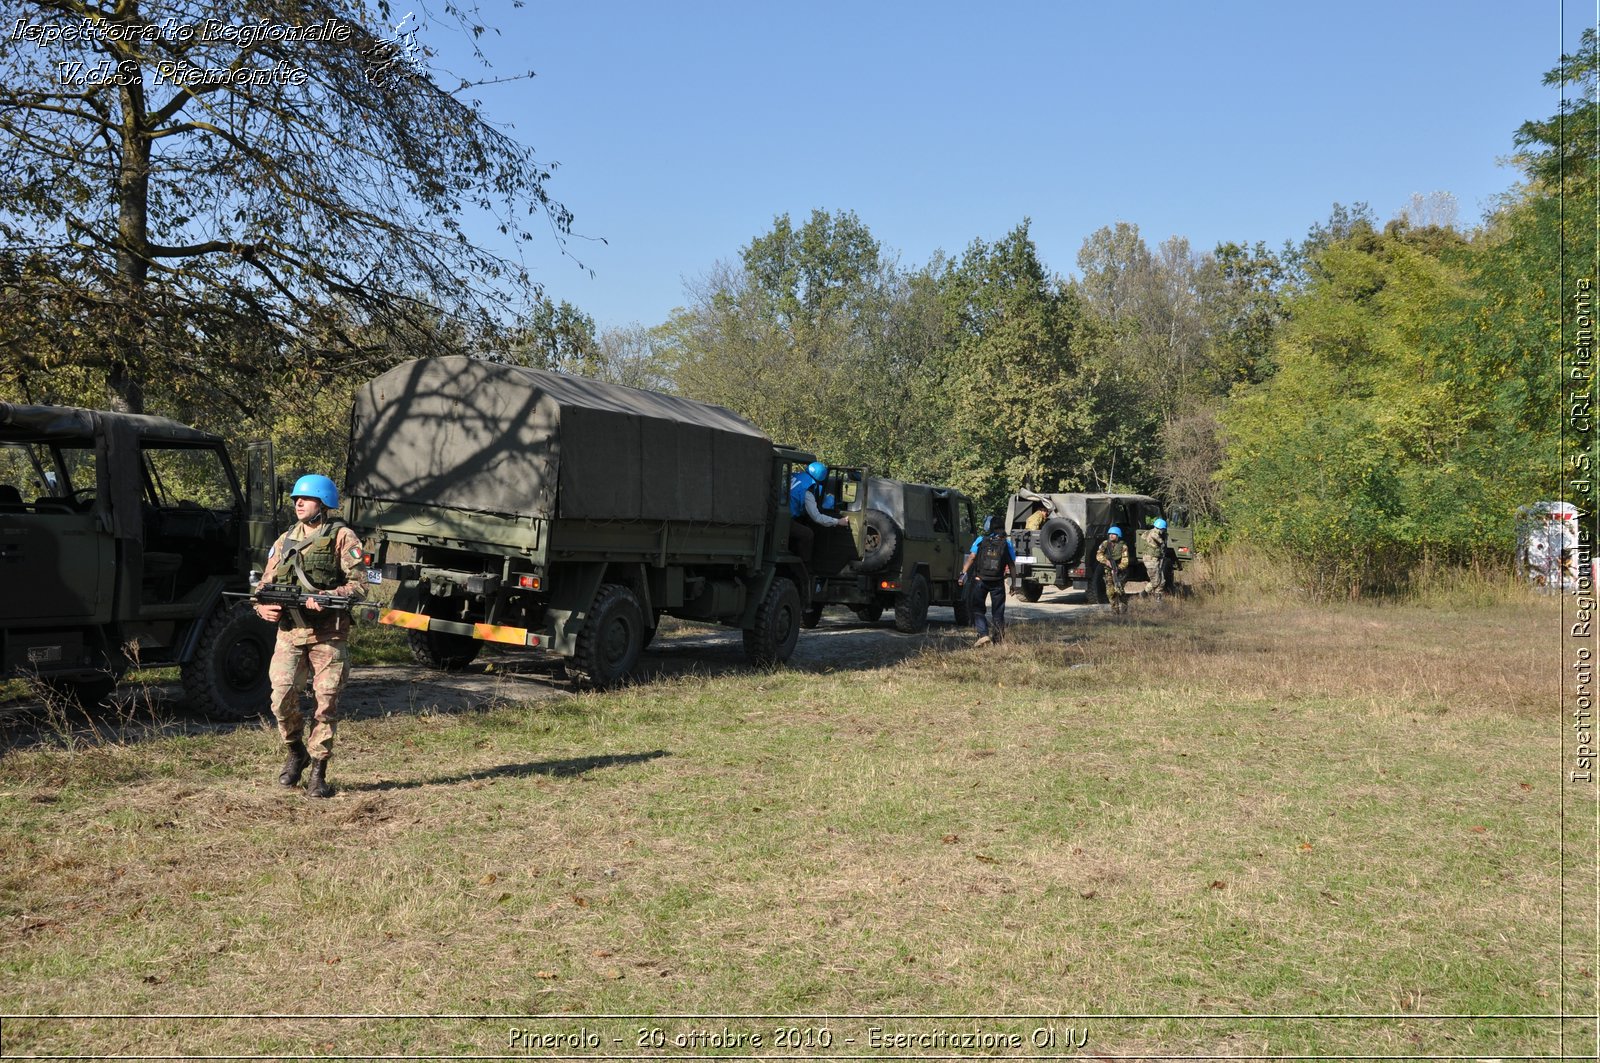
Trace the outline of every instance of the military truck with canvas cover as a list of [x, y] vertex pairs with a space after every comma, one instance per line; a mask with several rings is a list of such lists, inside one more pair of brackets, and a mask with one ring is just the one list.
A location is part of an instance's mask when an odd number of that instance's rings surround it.
[[[1022, 491], [1010, 496], [1005, 523], [1018, 559], [1011, 585], [1014, 595], [1032, 603], [1039, 600], [1045, 585], [1086, 590], [1094, 603], [1107, 602], [1103, 571], [1094, 558], [1110, 527], [1119, 526], [1132, 553], [1127, 579], [1134, 582], [1149, 580], [1143, 535], [1157, 519], [1165, 517], [1160, 503], [1150, 496], [1108, 493], [1070, 493], [1048, 494]], [[1167, 556], [1160, 561], [1166, 565], [1169, 586], [1177, 569], [1193, 558], [1193, 530], [1171, 519], [1167, 529]], [[1037, 504], [1044, 507], [1048, 517], [1041, 528], [1029, 531], [1024, 527]]]
[[0, 404], [0, 635], [0, 659], [5, 677], [33, 677], [79, 702], [92, 703], [109, 696], [118, 678], [131, 667], [178, 666], [191, 707], [217, 719], [242, 719], [266, 710], [274, 628], [255, 617], [247, 602], [224, 595], [248, 592], [250, 559], [270, 540], [271, 524], [255, 525], [222, 440], [165, 418], [62, 407]]
[[810, 607], [804, 618], [807, 627], [816, 626], [826, 605], [847, 605], [863, 622], [876, 622], [886, 609], [893, 609], [895, 628], [908, 634], [926, 629], [928, 609], [934, 604], [954, 607], [957, 623], [967, 623], [967, 604], [963, 590], [957, 583], [967, 548], [977, 534], [970, 499], [953, 489], [872, 476], [864, 468], [833, 468], [821, 489], [837, 502], [836, 511], [827, 511], [830, 516], [844, 515], [849, 525], [815, 530]]
[[533, 648], [565, 656], [569, 673], [586, 685], [604, 686], [629, 674], [663, 614], [742, 628], [747, 655], [761, 663], [789, 658], [798, 637], [805, 585], [798, 561], [788, 550], [787, 469], [812, 455], [776, 447], [763, 433], [725, 408], [572, 376], [461, 356], [407, 362], [359, 388], [353, 405], [346, 510], [348, 520], [368, 541], [377, 575], [396, 584], [390, 606], [367, 614], [407, 630], [417, 660], [446, 669], [465, 667], [487, 642]]

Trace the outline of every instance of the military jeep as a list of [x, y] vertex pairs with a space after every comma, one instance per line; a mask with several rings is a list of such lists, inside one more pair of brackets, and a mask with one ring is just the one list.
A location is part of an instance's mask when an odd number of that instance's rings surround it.
[[253, 539], [271, 538], [271, 519], [253, 532], [245, 496], [220, 438], [163, 418], [71, 408], [0, 403], [0, 581], [0, 677], [37, 679], [70, 699], [89, 705], [107, 698], [121, 675], [132, 667], [178, 666], [190, 707], [215, 719], [244, 719], [268, 708], [268, 666], [275, 638], [272, 626], [256, 618], [246, 602], [224, 595], [247, 591]]
[[953, 488], [916, 484], [873, 476], [865, 468], [834, 468], [823, 486], [824, 495], [837, 501], [829, 516], [845, 516], [848, 526], [816, 529], [809, 604], [801, 619], [805, 627], [815, 627], [827, 605], [846, 605], [864, 622], [877, 622], [887, 608], [893, 608], [895, 629], [908, 634], [925, 630], [929, 606], [952, 605], [958, 623], [967, 623], [966, 596], [956, 582], [968, 547], [976, 534], [971, 500]]
[[[1029, 602], [1037, 602], [1047, 584], [1063, 590], [1072, 588], [1086, 591], [1093, 602], [1104, 604], [1107, 600], [1103, 569], [1095, 558], [1110, 526], [1119, 526], [1132, 553], [1127, 579], [1137, 582], [1150, 579], [1143, 535], [1164, 512], [1159, 501], [1147, 495], [1102, 493], [1070, 493], [1044, 494], [1023, 490], [1012, 495], [1006, 509], [1006, 527], [1018, 557], [1010, 587], [1014, 596]], [[1168, 522], [1166, 556], [1158, 562], [1166, 567], [1167, 583], [1172, 586], [1177, 569], [1193, 558], [1193, 532], [1174, 515]], [[1036, 506], [1044, 508], [1047, 518], [1042, 527], [1031, 531], [1025, 527]]]

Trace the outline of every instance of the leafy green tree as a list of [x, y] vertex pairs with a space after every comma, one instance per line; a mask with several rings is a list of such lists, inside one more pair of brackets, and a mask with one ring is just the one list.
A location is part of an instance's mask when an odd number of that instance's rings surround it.
[[1081, 485], [1099, 456], [1092, 433], [1094, 418], [1088, 383], [1080, 372], [1084, 349], [1091, 341], [1079, 295], [1045, 270], [1025, 221], [994, 244], [974, 240], [960, 260], [949, 265], [940, 280], [947, 338], [940, 357], [939, 434], [931, 438], [950, 481], [994, 509], [1018, 486], [1050, 491]]
[[1484, 299], [1473, 283], [1483, 277], [1464, 238], [1396, 225], [1381, 234], [1361, 225], [1315, 254], [1306, 291], [1292, 299], [1276, 353], [1277, 373], [1263, 384], [1239, 392], [1221, 417], [1228, 445], [1222, 473], [1230, 532], [1295, 562], [1308, 586], [1328, 595], [1380, 592], [1403, 586], [1420, 561], [1461, 563], [1509, 553], [1515, 507], [1539, 495], [1549, 479], [1536, 455], [1553, 453], [1549, 373], [1532, 359], [1506, 361], [1500, 342], [1473, 336], [1474, 308], [1483, 309]]
[[[212, 0], [20, 0], [7, 16], [14, 40], [0, 53], [0, 343], [10, 375], [36, 382], [69, 359], [100, 374], [115, 406], [140, 412], [151, 389], [183, 401], [219, 396], [236, 414], [249, 405], [258, 378], [283, 378], [303, 369], [357, 371], [383, 351], [361, 346], [362, 335], [441, 335], [430, 326], [441, 310], [485, 330], [525, 305], [537, 287], [521, 264], [476, 245], [461, 225], [468, 212], [488, 212], [514, 240], [534, 240], [543, 228], [563, 242], [572, 218], [546, 191], [552, 170], [461, 98], [470, 85], [441, 83], [427, 69], [428, 53], [390, 26], [384, 0], [255, 0], [222, 14]], [[470, 34], [484, 31], [470, 16], [447, 2], [445, 10]], [[71, 323], [65, 338], [40, 332], [52, 319]]]
[[1273, 372], [1272, 352], [1277, 332], [1285, 317], [1284, 301], [1289, 277], [1283, 258], [1258, 241], [1250, 247], [1226, 241], [1215, 249], [1210, 264], [1210, 297], [1205, 301], [1210, 334], [1208, 391], [1222, 397], [1235, 385], [1260, 383]]
[[1562, 55], [1558, 66], [1545, 74], [1543, 84], [1563, 87], [1563, 101], [1556, 116], [1525, 122], [1516, 133], [1516, 142], [1523, 151], [1522, 162], [1530, 177], [1548, 194], [1566, 194], [1592, 204], [1597, 177], [1596, 163], [1600, 158], [1600, 134], [1597, 130], [1600, 108], [1596, 101], [1600, 80], [1600, 41], [1594, 28], [1584, 29], [1576, 52]]
[[720, 265], [705, 278], [688, 307], [676, 313], [660, 332], [660, 352], [676, 387], [684, 395], [734, 408], [779, 440], [810, 449], [834, 464], [864, 464], [899, 475], [915, 475], [907, 456], [916, 454], [931, 425], [926, 404], [930, 293], [927, 285], [901, 274], [885, 257], [869, 230], [852, 212], [831, 214], [818, 210], [798, 229], [786, 214], [743, 249], [739, 266]]

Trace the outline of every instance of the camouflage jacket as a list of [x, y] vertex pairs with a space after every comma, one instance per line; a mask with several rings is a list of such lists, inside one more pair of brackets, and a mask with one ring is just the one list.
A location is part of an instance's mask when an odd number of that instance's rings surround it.
[[1129, 553], [1126, 543], [1121, 540], [1114, 541], [1107, 539], [1100, 544], [1096, 554], [1097, 561], [1103, 566], [1124, 571], [1129, 567]]
[[[280, 613], [279, 630], [291, 634], [295, 643], [328, 641], [347, 637], [352, 619], [347, 611], [316, 611], [304, 608], [284, 607]], [[360, 539], [352, 529], [342, 524], [333, 533], [332, 553], [337, 559], [344, 582], [330, 588], [321, 588], [325, 593], [340, 594], [359, 601], [365, 597], [367, 579]], [[292, 571], [278, 572], [280, 562], [291, 545], [315, 537], [322, 530], [299, 523], [279, 537], [270, 550], [260, 583], [298, 583]]]

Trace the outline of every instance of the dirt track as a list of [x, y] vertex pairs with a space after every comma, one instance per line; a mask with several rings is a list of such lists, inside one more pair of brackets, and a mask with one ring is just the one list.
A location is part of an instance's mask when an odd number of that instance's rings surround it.
[[[343, 695], [340, 714], [346, 719], [421, 712], [461, 712], [498, 700], [520, 701], [559, 696], [572, 691], [558, 658], [520, 653], [487, 653], [465, 671], [450, 674], [414, 665], [357, 666]], [[975, 637], [972, 627], [957, 628], [950, 608], [930, 608], [928, 631], [915, 635], [899, 634], [892, 625], [892, 614], [873, 624], [864, 624], [843, 608], [830, 609], [816, 629], [803, 631], [789, 666], [811, 672], [874, 667], [903, 659], [928, 646], [969, 646]], [[712, 676], [748, 667], [739, 631], [685, 625], [663, 634], [644, 651], [636, 676], [641, 679], [695, 672]], [[1007, 620], [1012, 623], [1060, 623], [1081, 619], [1093, 611], [1081, 593], [1049, 591], [1034, 605], [1013, 598], [1007, 602]], [[120, 710], [105, 710], [110, 717], [183, 717], [180, 688], [172, 684], [151, 688], [119, 691]], [[0, 706], [0, 747], [31, 744], [36, 738], [46, 715], [41, 704], [15, 701]], [[239, 726], [186, 719], [187, 730], [224, 729]], [[135, 700], [144, 702], [144, 712], [135, 712]]]
[[[361, 668], [354, 673], [343, 697], [344, 713], [351, 717], [415, 710], [458, 711], [496, 699], [521, 700], [559, 695], [571, 691], [558, 660], [521, 654], [486, 655], [463, 673], [443, 674], [427, 668], [398, 665]], [[895, 631], [890, 614], [874, 624], [862, 623], [842, 607], [829, 610], [815, 629], [803, 631], [788, 666], [810, 671], [874, 667], [906, 658], [927, 646], [970, 645], [976, 635], [971, 627], [957, 628], [950, 608], [930, 608], [928, 630], [913, 636]], [[660, 637], [644, 651], [636, 674], [640, 679], [693, 672], [713, 675], [747, 668], [740, 632], [687, 625]], [[1034, 605], [1013, 598], [1007, 602], [1007, 620], [1012, 623], [1058, 623], [1081, 618], [1093, 610], [1082, 593], [1049, 591]]]

